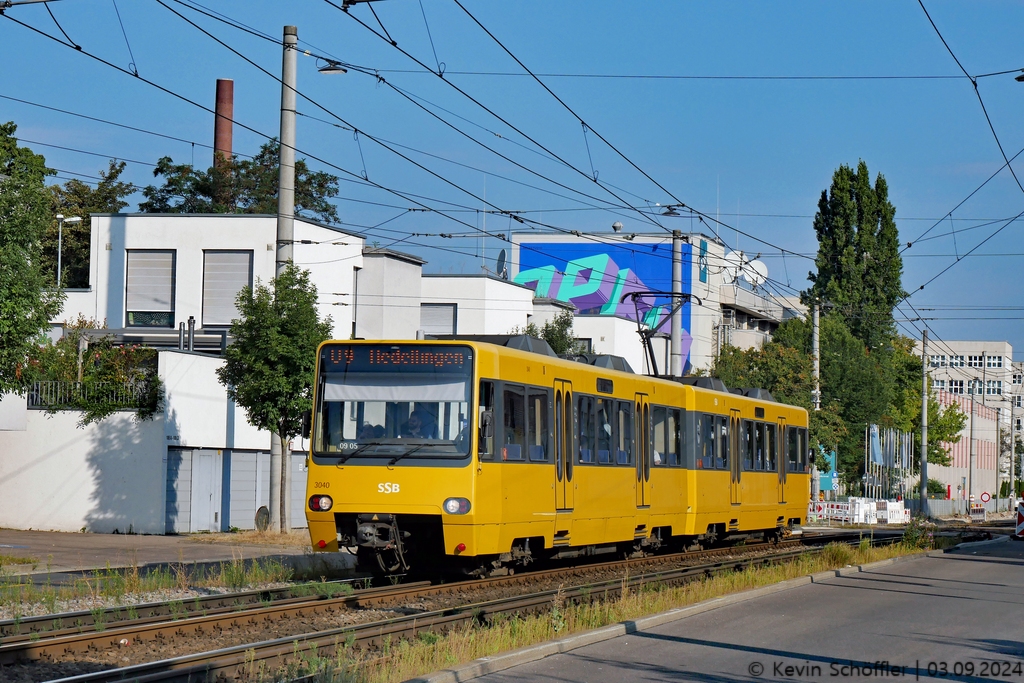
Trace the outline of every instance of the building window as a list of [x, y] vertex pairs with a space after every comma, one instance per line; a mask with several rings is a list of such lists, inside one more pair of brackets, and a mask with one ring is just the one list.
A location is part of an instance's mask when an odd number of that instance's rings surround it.
[[980, 355], [969, 355], [967, 358], [967, 366], [973, 368], [980, 368], [984, 367], [984, 356]]
[[1024, 396], [1020, 395], [1015, 395], [1017, 396], [1013, 396], [1013, 404], [1015, 408], [1020, 408], [1024, 407]]
[[998, 380], [986, 380], [985, 393], [988, 395], [1002, 395], [1002, 381]]
[[933, 380], [933, 387], [935, 390], [944, 391], [946, 388], [946, 380], [942, 379]]
[[969, 395], [982, 395], [982, 380], [973, 379], [967, 381], [966, 394]]
[[174, 328], [175, 250], [127, 250], [126, 300], [126, 326], [131, 327], [159, 327]]
[[1003, 356], [986, 356], [986, 368], [1003, 368]]
[[455, 335], [457, 331], [457, 304], [441, 304], [425, 303], [420, 306], [421, 312], [420, 329], [425, 333], [431, 335]]
[[949, 392], [953, 394], [964, 394], [964, 380], [949, 380]]
[[1020, 373], [1014, 373], [1012, 379], [1013, 385], [1022, 385], [1022, 382], [1024, 382], [1024, 376]]
[[946, 367], [947, 363], [947, 359], [946, 355], [930, 355], [930, 367]]
[[252, 272], [253, 254], [252, 250], [240, 251], [206, 250], [204, 254], [202, 327], [228, 327], [238, 316], [236, 301], [239, 293], [243, 288], [252, 286]]
[[964, 355], [954, 355], [949, 357], [949, 367], [964, 367]]
[[1015, 419], [1015, 428], [1017, 431], [1021, 431], [1022, 427], [1022, 418], [1019, 417]]

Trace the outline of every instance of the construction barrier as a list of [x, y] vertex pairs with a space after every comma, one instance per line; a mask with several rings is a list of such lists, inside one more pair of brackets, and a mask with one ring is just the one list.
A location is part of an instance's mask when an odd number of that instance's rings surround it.
[[810, 502], [808, 509], [808, 522], [868, 524], [902, 524], [910, 521], [910, 512], [901, 501], [878, 500], [874, 499], [851, 497], [848, 502]]
[[1024, 500], [1023, 502], [1018, 503], [1016, 519], [1016, 523], [1015, 536], [1017, 539], [1024, 540]]

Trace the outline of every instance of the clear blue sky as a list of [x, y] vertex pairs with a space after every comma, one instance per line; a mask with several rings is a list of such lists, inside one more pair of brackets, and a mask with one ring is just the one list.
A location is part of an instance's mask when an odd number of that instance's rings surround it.
[[[529, 67], [543, 79], [588, 124], [683, 202], [776, 246], [812, 256], [816, 247], [811, 221], [818, 198], [837, 166], [864, 160], [888, 180], [903, 243], [917, 239], [1004, 163], [971, 85], [946, 51], [916, 1], [846, 3], [778, 2], [486, 2], [463, 0], [467, 9]], [[438, 213], [404, 212], [412, 203], [361, 182], [364, 165], [371, 182], [423, 198], [430, 207], [462, 208], [448, 215], [481, 227], [483, 200], [560, 228], [603, 233], [617, 219], [630, 231], [658, 230], [634, 211], [597, 208], [620, 203], [608, 190], [637, 206], [674, 201], [589, 132], [535, 82], [523, 76], [457, 74], [461, 71], [523, 74], [521, 69], [452, 0], [409, 0], [385, 0], [372, 4], [384, 26], [400, 47], [435, 69], [435, 52], [451, 81], [586, 175], [594, 168], [605, 189], [551, 158], [523, 137], [324, 1], [204, 0], [203, 4], [279, 39], [283, 24], [297, 24], [302, 47], [380, 72], [387, 81], [430, 104], [440, 116], [523, 165], [596, 201], [526, 172], [460, 136], [367, 74], [320, 75], [313, 55], [299, 59], [299, 90], [368, 134], [415, 149], [401, 151], [477, 198], [430, 175], [370, 140], [306, 117], [298, 118], [298, 148], [352, 173], [310, 162], [345, 177], [338, 206], [343, 222], [380, 243], [424, 256], [432, 271], [479, 272], [477, 238], [409, 237], [410, 233], [473, 233]], [[5, 66], [0, 94], [211, 145], [213, 115], [7, 20], [0, 20], [0, 59]], [[121, 0], [117, 4], [140, 76], [211, 108], [216, 77], [235, 79], [235, 120], [269, 136], [277, 134], [280, 85], [152, 0]], [[1019, 290], [1024, 247], [1018, 220], [909, 299], [942, 339], [1008, 339], [1024, 359], [1024, 299]], [[162, 155], [208, 167], [211, 150], [0, 99], [0, 119], [17, 121], [21, 138], [147, 163], [129, 165], [126, 178], [140, 185], [152, 183], [151, 166]], [[930, 1], [925, 5], [965, 69], [972, 75], [1024, 68], [1024, 3]], [[1024, 195], [1005, 170], [905, 253], [904, 288], [915, 290], [1024, 209]], [[111, 0], [63, 0], [50, 5], [62, 28], [86, 50], [124, 68], [132, 61]], [[978, 86], [1006, 153], [1012, 156], [1024, 147], [1024, 86], [1010, 74], [979, 79]], [[725, 243], [766, 260], [776, 293], [804, 287], [812, 262], [722, 228]], [[165, 0], [170, 5], [274, 74], [280, 73], [280, 47]], [[63, 172], [95, 175], [106, 159], [27, 143]], [[9, 8], [7, 15], [59, 37], [61, 33], [42, 5]], [[958, 77], [950, 78], [803, 79], [583, 78], [580, 74], [741, 77]], [[235, 151], [253, 154], [264, 138], [236, 125]], [[328, 120], [331, 115], [300, 99], [299, 112]], [[487, 230], [507, 231], [509, 218], [490, 215]], [[381, 30], [366, 4], [351, 14]], [[690, 218], [667, 218], [664, 225], [691, 229]], [[487, 254], [492, 262], [501, 242], [487, 239]], [[1024, 154], [1014, 167], [1024, 182]]]

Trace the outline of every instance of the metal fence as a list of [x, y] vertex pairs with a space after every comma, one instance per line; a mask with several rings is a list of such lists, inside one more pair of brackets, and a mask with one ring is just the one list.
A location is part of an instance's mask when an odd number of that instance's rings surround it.
[[123, 410], [135, 410], [143, 397], [144, 387], [136, 384], [104, 382], [94, 383], [59, 381], [34, 382], [27, 393], [27, 404], [29, 409], [44, 410], [74, 410], [86, 402], [99, 402], [112, 404]]
[[[928, 499], [928, 512], [931, 517], [942, 517], [967, 514], [967, 501], [962, 500]], [[992, 513], [1008, 510], [1008, 499], [993, 500], [986, 503], [977, 503], [984, 506], [987, 513]], [[914, 515], [920, 511], [920, 499], [907, 499], [903, 503]]]

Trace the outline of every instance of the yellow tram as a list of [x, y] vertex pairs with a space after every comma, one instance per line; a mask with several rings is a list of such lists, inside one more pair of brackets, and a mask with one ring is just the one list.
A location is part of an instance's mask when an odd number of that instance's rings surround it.
[[601, 357], [588, 357], [592, 364], [480, 341], [329, 341], [319, 348], [310, 444], [306, 512], [313, 550], [332, 552], [356, 546], [361, 567], [386, 572], [448, 568], [482, 576], [539, 559], [610, 553], [633, 553], [711, 543], [733, 533], [783, 535], [804, 521], [810, 492], [806, 410], [777, 403], [761, 390], [729, 391], [715, 379], [673, 381], [614, 369]]

